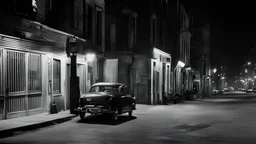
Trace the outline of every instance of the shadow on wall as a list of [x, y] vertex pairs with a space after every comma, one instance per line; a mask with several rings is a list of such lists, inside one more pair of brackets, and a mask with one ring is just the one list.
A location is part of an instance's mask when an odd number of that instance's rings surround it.
[[56, 105], [57, 109], [58, 112], [63, 111], [65, 110], [65, 106], [64, 103], [65, 105], [64, 98], [62, 95], [57, 95], [59, 96], [54, 96], [54, 101]]

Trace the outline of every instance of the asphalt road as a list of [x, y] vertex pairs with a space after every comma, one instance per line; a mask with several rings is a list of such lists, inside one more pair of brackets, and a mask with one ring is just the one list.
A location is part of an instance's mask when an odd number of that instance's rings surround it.
[[173, 105], [160, 105], [156, 106], [144, 105], [139, 105], [133, 117], [128, 117], [127, 114], [119, 117], [119, 121], [113, 122], [108, 118], [101, 116], [88, 116], [86, 120], [82, 121], [77, 117], [70, 121], [60, 124], [24, 133], [18, 134], [12, 137], [0, 139], [0, 144], [74, 144], [78, 144], [82, 143], [91, 144], [131, 144], [136, 143], [140, 144], [175, 143], [185, 143], [189, 144], [194, 143], [231, 143], [256, 143], [256, 95], [244, 95], [246, 94], [234, 95], [227, 95], [217, 96], [197, 101], [186, 101], [185, 103]]

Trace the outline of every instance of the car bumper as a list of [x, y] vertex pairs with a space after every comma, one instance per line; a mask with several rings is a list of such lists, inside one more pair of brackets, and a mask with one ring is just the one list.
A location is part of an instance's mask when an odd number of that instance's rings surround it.
[[74, 110], [77, 111], [78, 115], [80, 113], [89, 113], [93, 114], [108, 113], [113, 113], [115, 112], [109, 109], [107, 109], [102, 106], [87, 105], [83, 107], [79, 107], [76, 109]]

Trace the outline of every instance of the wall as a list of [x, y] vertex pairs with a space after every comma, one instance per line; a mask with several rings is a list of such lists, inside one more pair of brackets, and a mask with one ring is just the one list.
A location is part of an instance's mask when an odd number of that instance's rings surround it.
[[150, 86], [151, 86], [149, 82], [150, 80], [150, 75], [149, 64], [150, 64], [147, 57], [142, 55], [135, 55], [135, 60], [136, 58], [135, 65], [135, 81], [134, 92], [136, 99], [138, 103], [146, 104], [150, 104], [150, 99], [151, 101], [150, 94]]

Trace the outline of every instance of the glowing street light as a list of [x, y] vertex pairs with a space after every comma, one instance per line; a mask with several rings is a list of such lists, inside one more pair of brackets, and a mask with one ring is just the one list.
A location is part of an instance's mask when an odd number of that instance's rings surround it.
[[251, 65], [251, 62], [248, 62], [247, 65]]
[[85, 59], [86, 57], [86, 61], [90, 62], [94, 60], [95, 56], [96, 55], [92, 53], [88, 53], [87, 55], [86, 53]]
[[214, 67], [213, 72], [216, 73], [217, 71], [216, 67], [215, 69]]
[[185, 65], [186, 64], [180, 61], [179, 60], [177, 65], [183, 68]]
[[245, 69], [245, 73], [249, 72], [247, 71], [249, 70]]

